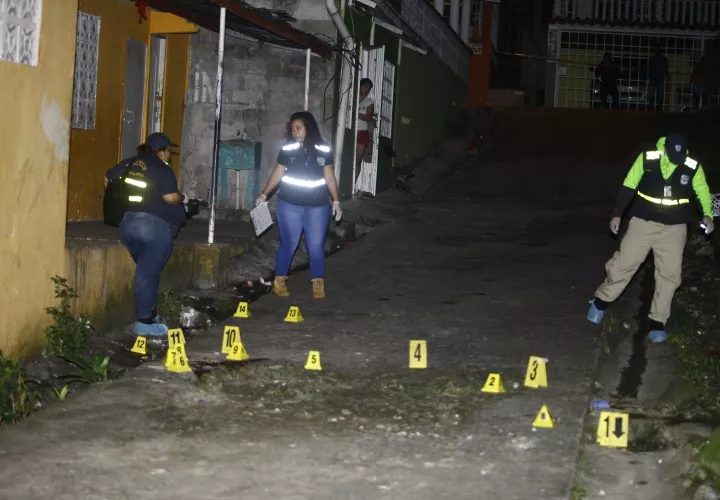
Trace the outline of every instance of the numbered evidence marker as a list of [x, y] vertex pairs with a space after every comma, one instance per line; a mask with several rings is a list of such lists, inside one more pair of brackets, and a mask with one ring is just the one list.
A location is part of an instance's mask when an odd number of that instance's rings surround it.
[[547, 379], [546, 364], [546, 360], [540, 357], [532, 356], [529, 359], [524, 386], [533, 388], [548, 387]]
[[168, 349], [165, 364], [166, 369], [171, 372], [179, 373], [190, 372], [191, 370], [185, 351], [184, 344], [179, 344], [179, 343], [173, 347]]
[[222, 348], [221, 352], [224, 354], [229, 354], [233, 346], [237, 342], [242, 343], [240, 335], [240, 328], [236, 326], [225, 326], [224, 331], [222, 344]]
[[246, 351], [244, 346], [240, 340], [235, 341], [230, 350], [226, 359], [232, 361], [244, 361], [250, 359], [249, 355]]
[[504, 393], [505, 391], [501, 378], [500, 374], [494, 373], [489, 374], [489, 375], [483, 388], [482, 387], [482, 392], [493, 393]]
[[240, 302], [234, 315], [234, 317], [239, 318], [249, 318], [252, 316], [251, 315], [249, 311], [249, 306], [247, 302]]
[[146, 337], [138, 336], [131, 350], [131, 352], [142, 355], [147, 355], [147, 341]]
[[309, 351], [307, 360], [304, 368], [307, 370], [311, 370], [322, 371], [322, 368], [320, 360], [320, 355], [319, 351]]
[[533, 427], [548, 428], [553, 428], [555, 422], [548, 409], [547, 405], [543, 405], [536, 417], [533, 423]]
[[427, 369], [427, 342], [424, 340], [411, 340], [409, 346], [409, 369]]
[[182, 329], [178, 328], [174, 329], [170, 329], [168, 332], [168, 348], [171, 349], [180, 344], [184, 346], [186, 342], [184, 336]]
[[602, 446], [621, 448], [627, 448], [629, 432], [629, 416], [627, 413], [607, 412], [601, 412], [600, 415], [597, 430], [597, 443]]
[[285, 319], [286, 322], [298, 323], [304, 321], [304, 319], [299, 309], [299, 307], [295, 306], [291, 306], [289, 309]]

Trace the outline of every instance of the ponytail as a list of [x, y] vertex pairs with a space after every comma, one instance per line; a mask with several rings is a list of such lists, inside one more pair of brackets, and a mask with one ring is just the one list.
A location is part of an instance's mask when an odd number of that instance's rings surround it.
[[138, 156], [142, 157], [146, 157], [151, 155], [153, 153], [152, 149], [149, 145], [145, 144], [142, 144], [137, 147], [137, 152]]

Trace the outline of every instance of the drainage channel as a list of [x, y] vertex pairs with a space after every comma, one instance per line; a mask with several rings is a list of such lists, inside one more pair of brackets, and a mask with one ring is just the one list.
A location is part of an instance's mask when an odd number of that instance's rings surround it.
[[653, 271], [654, 267], [650, 259], [644, 267], [640, 283], [641, 291], [639, 295], [640, 305], [636, 317], [638, 326], [632, 338], [632, 351], [627, 366], [623, 369], [617, 391], [618, 396], [622, 398], [637, 398], [647, 364], [647, 336], [649, 332], [649, 321], [648, 316], [652, 299], [654, 295], [654, 284]]

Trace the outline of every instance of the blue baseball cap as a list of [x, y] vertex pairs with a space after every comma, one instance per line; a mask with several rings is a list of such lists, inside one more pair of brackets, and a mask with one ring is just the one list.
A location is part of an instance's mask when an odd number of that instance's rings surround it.
[[668, 158], [674, 165], [680, 165], [684, 163], [687, 157], [687, 147], [686, 138], [681, 134], [674, 133], [667, 136], [665, 142], [665, 151]]
[[166, 134], [160, 132], [156, 132], [149, 135], [144, 143], [148, 146], [154, 151], [160, 151], [172, 147], [177, 147], [178, 145], [172, 142]]

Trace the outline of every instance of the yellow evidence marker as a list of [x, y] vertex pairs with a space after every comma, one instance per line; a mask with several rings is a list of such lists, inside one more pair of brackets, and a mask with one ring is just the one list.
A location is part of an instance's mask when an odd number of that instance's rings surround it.
[[146, 337], [142, 336], [138, 336], [131, 350], [131, 352], [142, 355], [147, 355], [147, 341]]
[[409, 346], [409, 369], [427, 369], [427, 342], [424, 340], [411, 340]]
[[297, 323], [304, 321], [304, 319], [299, 309], [299, 307], [295, 306], [291, 306], [289, 309], [285, 319], [286, 322]]
[[181, 328], [174, 329], [170, 329], [167, 334], [168, 336], [168, 342], [169, 350], [180, 344], [184, 346], [186, 343], [183, 332]]
[[500, 374], [495, 373], [491, 373], [488, 377], [484, 386], [481, 392], [492, 393], [505, 393], [505, 391], [501, 378]]
[[241, 342], [240, 332], [240, 328], [236, 326], [225, 326], [224, 330], [221, 353], [225, 354], [229, 354], [233, 346], [237, 342]]
[[600, 413], [597, 431], [597, 443], [602, 446], [618, 448], [627, 448], [629, 433], [629, 417], [628, 413], [608, 412], [605, 411]]
[[548, 428], [553, 428], [555, 422], [548, 409], [547, 405], [543, 405], [536, 417], [533, 423], [533, 427]]
[[320, 360], [320, 355], [319, 351], [309, 351], [307, 360], [304, 368], [307, 370], [311, 370], [322, 371], [322, 368]]
[[546, 364], [545, 358], [535, 356], [531, 356], [529, 360], [524, 385], [533, 388], [548, 387], [547, 379]]
[[244, 346], [240, 340], [237, 340], [232, 346], [231, 350], [230, 350], [226, 359], [232, 361], [244, 361], [250, 359], [249, 355], [246, 351]]
[[249, 311], [249, 306], [247, 302], [240, 302], [234, 315], [234, 317], [239, 318], [249, 318], [252, 316], [251, 315]]
[[178, 344], [173, 348], [168, 348], [165, 364], [166, 369], [171, 372], [180, 373], [190, 372], [191, 370], [185, 351], [184, 344]]

